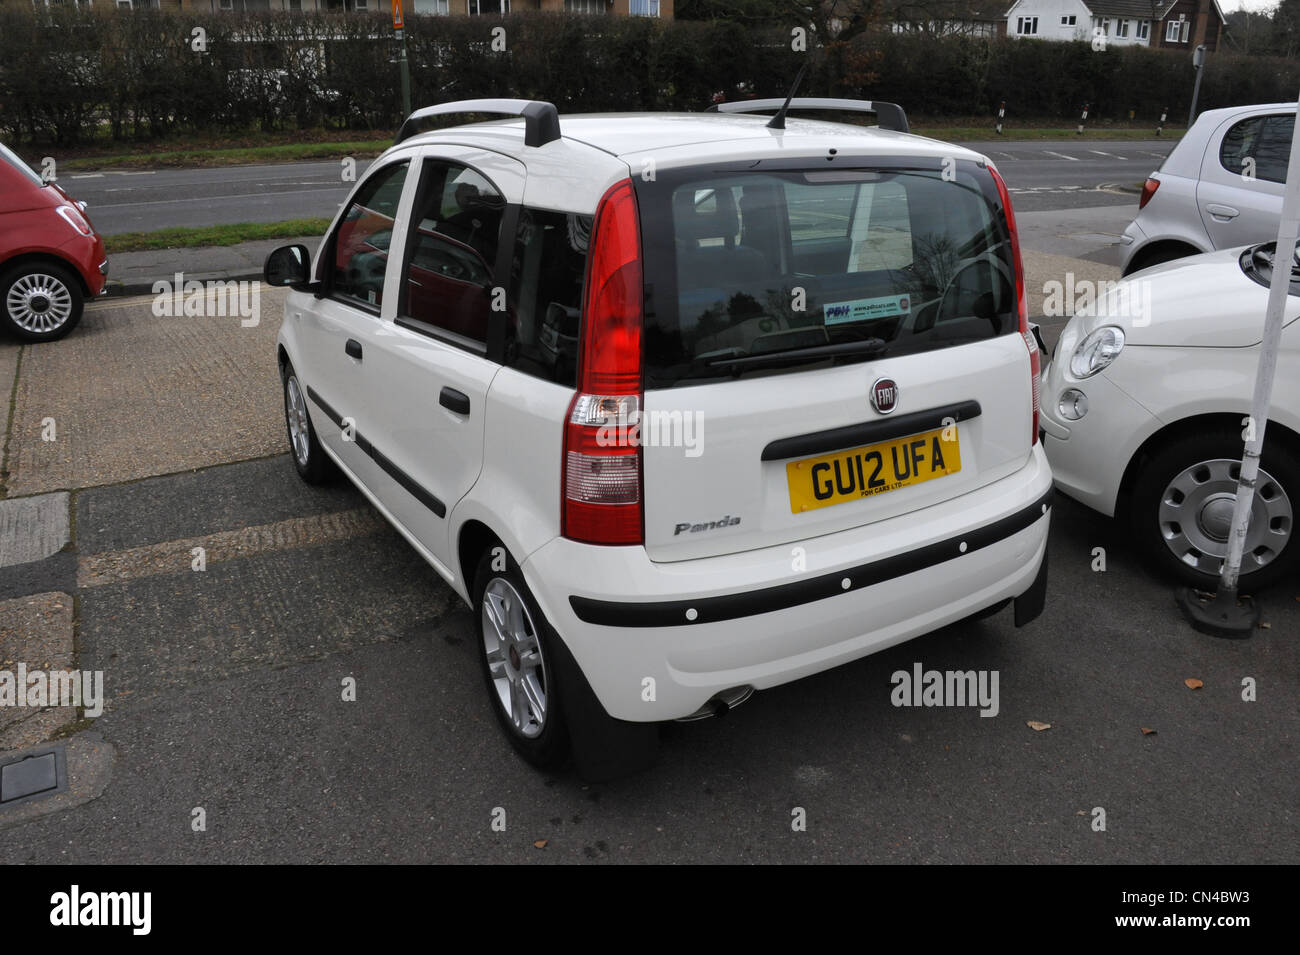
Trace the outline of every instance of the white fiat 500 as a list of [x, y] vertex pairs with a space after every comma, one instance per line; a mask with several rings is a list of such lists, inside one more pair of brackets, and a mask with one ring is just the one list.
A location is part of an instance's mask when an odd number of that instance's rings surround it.
[[[796, 99], [792, 107], [873, 111], [881, 128], [786, 119], [780, 101], [754, 101], [704, 114], [559, 116], [549, 103], [486, 99], [419, 110], [344, 203], [313, 261], [303, 246], [280, 248], [267, 260], [267, 282], [291, 286], [277, 348], [294, 463], [309, 482], [340, 468], [474, 610], [489, 700], [514, 747], [536, 765], [552, 765], [572, 751], [580, 773], [592, 779], [644, 766], [653, 756], [659, 721], [714, 715], [765, 689], [847, 662], [962, 619], [1013, 604], [1018, 626], [1042, 612], [1052, 477], [1037, 438], [1038, 349], [1028, 330], [1018, 241], [1005, 183], [983, 155], [907, 134], [903, 111], [893, 104]], [[432, 115], [502, 113], [509, 119], [416, 133]]]
[[[1044, 375], [1043, 439], [1059, 489], [1091, 508], [1130, 521], [1134, 540], [1155, 567], [1213, 591], [1225, 556], [1259, 358], [1275, 243], [1186, 257], [1133, 275], [1067, 323]], [[1294, 573], [1300, 558], [1293, 525], [1300, 505], [1300, 322], [1300, 281], [1293, 262], [1274, 390], [1239, 584], [1248, 593]]]

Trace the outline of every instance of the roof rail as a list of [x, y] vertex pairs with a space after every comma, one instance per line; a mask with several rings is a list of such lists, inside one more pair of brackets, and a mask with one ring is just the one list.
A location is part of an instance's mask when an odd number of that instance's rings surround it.
[[[901, 106], [890, 102], [832, 98], [806, 98], [797, 97], [790, 101], [790, 109], [864, 112], [875, 113], [880, 128], [906, 133], [910, 131], [905, 113]], [[711, 105], [708, 110], [730, 113], [776, 111], [786, 102], [781, 98], [727, 102]]]
[[427, 118], [440, 115], [470, 113], [482, 113], [521, 117], [525, 118], [525, 146], [538, 147], [561, 138], [558, 114], [555, 106], [549, 102], [502, 98], [465, 100], [425, 107], [412, 112], [406, 119], [397, 134], [394, 144], [399, 144], [418, 132], [419, 123]]

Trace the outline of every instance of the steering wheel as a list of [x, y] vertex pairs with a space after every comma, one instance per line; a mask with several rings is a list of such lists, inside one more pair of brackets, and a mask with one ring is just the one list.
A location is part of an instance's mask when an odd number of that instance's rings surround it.
[[928, 319], [917, 321], [912, 328], [913, 335], [928, 331], [946, 317], [945, 311], [956, 298], [950, 298], [950, 293], [959, 286], [959, 281], [964, 273], [975, 267], [986, 267], [991, 263], [1007, 282], [1010, 289], [1015, 290], [1014, 278], [1003, 261], [995, 256], [986, 255], [965, 260], [956, 268], [938, 299], [938, 303]]

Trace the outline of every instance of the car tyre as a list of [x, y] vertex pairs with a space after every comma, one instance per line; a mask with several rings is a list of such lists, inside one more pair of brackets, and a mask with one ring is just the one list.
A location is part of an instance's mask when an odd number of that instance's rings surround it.
[[602, 782], [634, 774], [652, 766], [657, 758], [659, 728], [657, 722], [635, 723], [612, 718], [604, 709], [569, 650], [542, 613], [519, 568], [505, 548], [498, 545], [486, 550], [479, 561], [472, 593], [480, 666], [493, 710], [513, 748], [529, 763], [543, 769], [557, 768], [571, 755], [579, 775], [588, 782]]
[[332, 479], [337, 473], [336, 466], [323, 449], [312, 424], [308, 407], [306, 390], [297, 377], [292, 365], [286, 365], [283, 377], [285, 414], [291, 454], [295, 468], [302, 480], [309, 484], [322, 484]]
[[570, 750], [553, 647], [558, 640], [545, 620], [518, 567], [502, 546], [496, 546], [484, 552], [476, 570], [472, 597], [476, 626], [478, 657], [493, 712], [514, 749], [530, 764], [547, 770], [565, 762]]
[[[1129, 502], [1129, 522], [1139, 547], [1154, 565], [1167, 573], [1203, 590], [1217, 590], [1221, 563], [1227, 552], [1227, 538], [1243, 447], [1242, 435], [1233, 429], [1220, 427], [1174, 439], [1160, 447], [1143, 462]], [[1256, 592], [1294, 573], [1300, 563], [1300, 545], [1295, 541], [1294, 520], [1300, 509], [1300, 464], [1296, 456], [1275, 442], [1267, 442], [1262, 457], [1239, 582], [1242, 592]]]
[[84, 296], [80, 282], [73, 272], [64, 266], [47, 262], [26, 262], [0, 273], [0, 314], [4, 327], [21, 340], [29, 342], [51, 341], [64, 337], [80, 322], [84, 311]]

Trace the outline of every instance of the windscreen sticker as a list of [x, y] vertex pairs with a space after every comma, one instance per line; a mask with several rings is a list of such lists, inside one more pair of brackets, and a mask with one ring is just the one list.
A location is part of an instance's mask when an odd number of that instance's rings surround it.
[[903, 295], [869, 298], [833, 303], [827, 303], [824, 307], [824, 323], [828, 325], [853, 322], [902, 314], [910, 312], [910, 295]]

